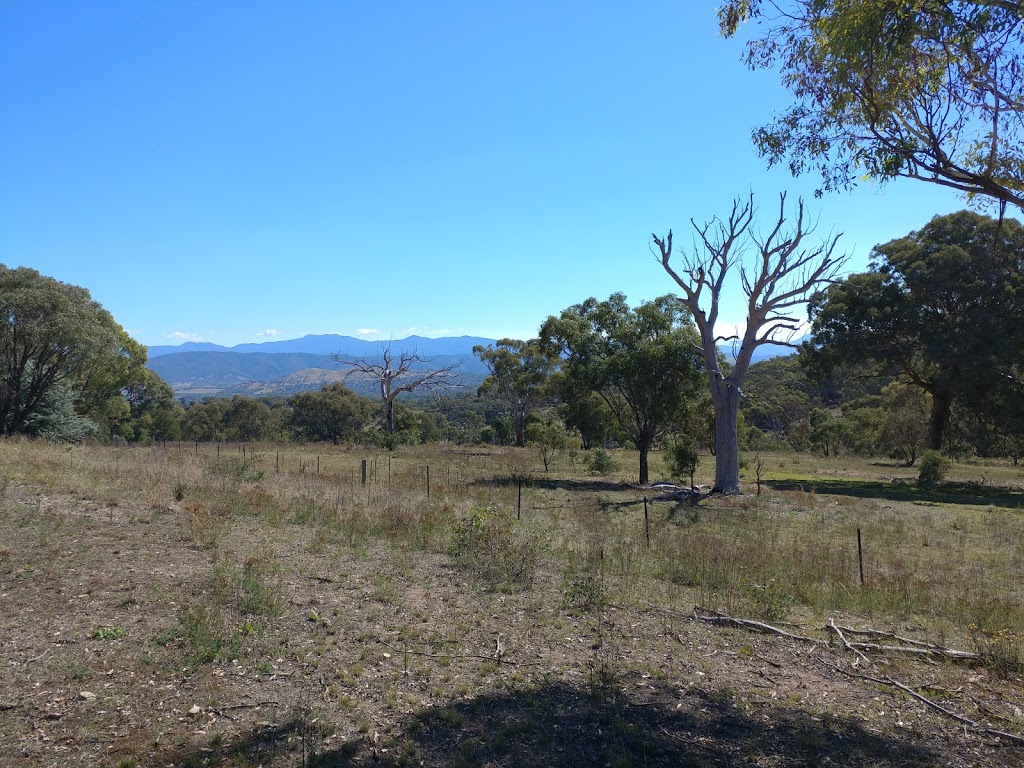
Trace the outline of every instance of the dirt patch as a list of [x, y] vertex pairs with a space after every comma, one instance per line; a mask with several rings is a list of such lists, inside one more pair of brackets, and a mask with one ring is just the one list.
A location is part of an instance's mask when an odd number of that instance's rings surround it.
[[[1024, 751], [1003, 740], [970, 731], [898, 691], [842, 674], [863, 669], [836, 647], [815, 647], [739, 629], [711, 627], [688, 616], [669, 588], [620, 605], [598, 600], [585, 611], [570, 609], [561, 571], [541, 562], [531, 589], [509, 594], [488, 591], [439, 553], [381, 541], [351, 549], [310, 527], [284, 523], [269, 529], [254, 518], [233, 518], [212, 547], [199, 544], [187, 504], [113, 503], [47, 495], [29, 486], [9, 487], [0, 527], [0, 630], [4, 674], [0, 680], [0, 742], [5, 766], [332, 765], [584, 765], [715, 766], [878, 765], [1012, 766], [1024, 764]], [[1024, 687], [1019, 679], [1001, 680], [982, 668], [892, 659], [884, 670], [945, 705], [988, 724], [1012, 728], [1023, 721]]]

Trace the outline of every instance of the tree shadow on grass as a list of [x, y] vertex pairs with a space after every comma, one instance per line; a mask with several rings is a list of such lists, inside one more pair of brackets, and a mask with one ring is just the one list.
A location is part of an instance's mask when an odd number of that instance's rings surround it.
[[1010, 508], [1024, 508], [1024, 491], [1002, 487], [948, 483], [927, 487], [921, 487], [913, 483], [889, 482], [884, 481], [829, 478], [819, 479], [763, 480], [762, 484], [776, 491], [799, 491], [830, 495], [839, 495], [863, 498], [877, 498], [895, 501], [973, 505], [992, 505]]
[[637, 486], [628, 483], [605, 480], [581, 480], [567, 479], [506, 476], [473, 481], [473, 485], [479, 485], [505, 487], [517, 487], [521, 481], [523, 489], [532, 488], [540, 488], [548, 490], [559, 490], [601, 492], [637, 491]]
[[[324, 751], [310, 749], [303, 757], [298, 753], [297, 724], [264, 728], [234, 745], [171, 756], [176, 765], [204, 764], [190, 761], [197, 755], [215, 762], [233, 755], [235, 765], [303, 765], [313, 767], [369, 765], [392, 767], [405, 766], [591, 766], [724, 766], [747, 765], [796, 766], [822, 765], [925, 766], [944, 762], [924, 740], [868, 733], [858, 721], [837, 717], [814, 717], [803, 711], [773, 704], [739, 706], [730, 693], [688, 690], [638, 679], [593, 687], [559, 682], [524, 689], [499, 691], [419, 711], [399, 724], [397, 732], [375, 744], [363, 737]], [[280, 748], [287, 742], [291, 748], [286, 755]]]

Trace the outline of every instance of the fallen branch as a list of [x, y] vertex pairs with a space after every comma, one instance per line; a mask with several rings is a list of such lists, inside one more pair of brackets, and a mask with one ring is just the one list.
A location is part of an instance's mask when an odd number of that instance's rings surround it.
[[833, 631], [839, 638], [845, 648], [856, 655], [866, 664], [870, 664], [869, 660], [863, 652], [852, 646], [850, 642], [846, 638], [841, 629], [836, 625], [830, 616], [827, 627]]
[[908, 686], [888, 676], [881, 678], [849, 671], [823, 661], [828, 667], [847, 676], [897, 688], [920, 702], [969, 728], [978, 732], [1006, 739], [1017, 744], [1024, 744], [1024, 736], [1019, 735], [982, 725], [945, 707], [915, 691]]
[[774, 626], [761, 622], [752, 620], [735, 618], [707, 608], [696, 606], [693, 615], [697, 620], [708, 623], [730, 625], [776, 635], [821, 646], [825, 643], [818, 639], [791, 633]]
[[907, 645], [899, 646], [877, 643], [869, 643], [852, 641], [847, 644], [851, 650], [886, 651], [943, 657], [955, 660], [977, 660], [981, 658], [979, 654], [927, 643], [906, 638], [887, 632], [872, 629], [860, 630], [835, 625], [830, 618], [830, 626], [837, 634], [841, 631], [850, 634], [879, 637], [889, 637]]

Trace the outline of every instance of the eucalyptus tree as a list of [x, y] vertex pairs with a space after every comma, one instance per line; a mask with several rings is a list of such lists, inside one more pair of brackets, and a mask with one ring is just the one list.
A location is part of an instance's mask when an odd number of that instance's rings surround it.
[[[738, 412], [741, 391], [755, 348], [769, 342], [799, 348], [788, 340], [802, 327], [796, 313], [816, 288], [835, 279], [846, 258], [836, 251], [838, 234], [809, 245], [805, 242], [814, 234], [815, 225], [809, 222], [801, 200], [792, 221], [786, 215], [786, 195], [781, 194], [777, 217], [762, 235], [753, 229], [755, 214], [753, 195], [745, 200], [736, 199], [726, 220], [717, 217], [702, 226], [690, 219], [697, 236], [692, 250], [683, 256], [679, 268], [672, 262], [675, 255], [672, 230], [663, 238], [651, 235], [657, 259], [683, 293], [677, 299], [693, 314], [715, 414], [715, 491], [729, 493], [739, 491]], [[741, 335], [720, 335], [716, 330], [727, 280], [736, 271], [746, 300], [746, 325]], [[717, 344], [727, 341], [737, 342], [731, 367], [721, 365]]]
[[493, 398], [502, 404], [513, 425], [516, 447], [524, 447], [526, 443], [525, 429], [528, 417], [535, 407], [548, 399], [550, 378], [557, 366], [557, 358], [536, 339], [525, 341], [506, 338], [499, 340], [493, 345], [475, 345], [472, 351], [488, 369], [489, 375], [478, 389], [478, 395]]
[[898, 375], [930, 395], [927, 447], [941, 449], [953, 404], [983, 410], [1007, 387], [1019, 400], [1024, 394], [1020, 373], [1024, 360], [1024, 332], [1020, 320], [1024, 315], [1024, 228], [1014, 219], [998, 221], [971, 211], [936, 217], [919, 230], [874, 248], [868, 272], [855, 274], [817, 294], [810, 303], [813, 343], [806, 358], [813, 372], [827, 373], [844, 364], [873, 363], [877, 374]]
[[751, 69], [777, 69], [794, 102], [769, 124], [753, 129], [752, 140], [769, 165], [786, 163], [794, 176], [809, 171], [820, 173], [824, 190], [845, 189], [866, 175], [882, 182], [900, 176], [948, 187], [975, 197], [1024, 208], [1024, 3], [1013, 0], [727, 0], [719, 8], [720, 29], [725, 36], [740, 35], [743, 21], [756, 20], [758, 26], [747, 42], [745, 61]]
[[577, 395], [595, 392], [600, 396], [617, 423], [639, 450], [639, 482], [643, 484], [649, 481], [648, 458], [653, 443], [671, 427], [681, 422], [697, 397], [703, 372], [699, 351], [699, 338], [688, 310], [669, 294], [631, 309], [623, 293], [615, 293], [606, 301], [591, 298], [547, 319], [540, 329], [541, 340], [557, 351], [562, 360], [563, 392]]

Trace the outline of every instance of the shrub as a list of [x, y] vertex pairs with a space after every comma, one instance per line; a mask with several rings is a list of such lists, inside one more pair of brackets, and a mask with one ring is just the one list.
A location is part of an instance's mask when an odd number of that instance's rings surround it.
[[694, 475], [699, 462], [699, 458], [695, 444], [691, 441], [683, 441], [673, 444], [668, 451], [668, 461], [670, 471], [674, 477], [683, 478], [688, 478], [691, 488], [694, 483]]
[[538, 556], [539, 544], [535, 537], [516, 527], [512, 518], [489, 508], [475, 511], [469, 519], [461, 522], [455, 528], [451, 552], [457, 565], [471, 572], [488, 586], [496, 590], [505, 591], [532, 587]]
[[586, 462], [589, 470], [595, 474], [605, 476], [610, 474], [617, 469], [617, 465], [611, 454], [603, 448], [599, 447], [592, 451]]
[[945, 479], [947, 468], [947, 462], [940, 452], [933, 450], [927, 450], [921, 456], [918, 484], [922, 486], [931, 486], [940, 483]]

